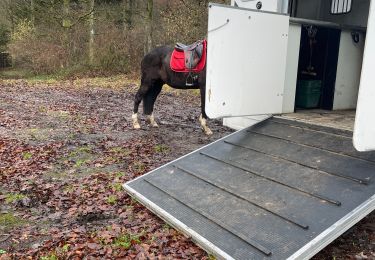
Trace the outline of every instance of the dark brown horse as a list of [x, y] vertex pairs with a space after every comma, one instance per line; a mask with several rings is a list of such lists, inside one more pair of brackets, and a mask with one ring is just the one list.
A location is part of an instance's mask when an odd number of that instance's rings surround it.
[[166, 84], [177, 89], [200, 89], [201, 103], [201, 114], [199, 119], [202, 129], [207, 135], [211, 135], [212, 131], [208, 127], [206, 123], [207, 117], [205, 110], [205, 95], [206, 73], [206, 68], [197, 74], [197, 78], [192, 86], [187, 86], [186, 82], [187, 82], [188, 73], [175, 72], [170, 69], [170, 61], [173, 48], [168, 46], [163, 46], [154, 49], [143, 58], [141, 65], [141, 84], [139, 89], [135, 96], [133, 114], [132, 116], [133, 126], [136, 130], [141, 128], [138, 119], [138, 109], [141, 102], [143, 99], [144, 114], [146, 115], [148, 123], [154, 127], [158, 127], [158, 126], [153, 115], [154, 104], [158, 95], [160, 94], [163, 85]]

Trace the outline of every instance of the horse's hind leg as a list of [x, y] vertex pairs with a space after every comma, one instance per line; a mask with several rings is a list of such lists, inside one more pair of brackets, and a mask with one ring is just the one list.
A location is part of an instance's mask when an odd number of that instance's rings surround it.
[[213, 133], [209, 127], [207, 125], [207, 118], [208, 118], [205, 111], [205, 87], [201, 87], [200, 89], [201, 101], [201, 114], [199, 118], [199, 121], [201, 125], [202, 130], [203, 130], [206, 135], [212, 135]]
[[157, 97], [160, 93], [162, 89], [163, 84], [161, 81], [157, 82], [156, 82], [146, 94], [143, 99], [144, 111], [145, 116], [146, 114], [146, 121], [153, 127], [158, 127], [158, 125], [155, 120], [153, 113], [154, 105]]
[[150, 86], [152, 85], [147, 84], [146, 85], [143, 79], [140, 87], [135, 96], [134, 102], [134, 106], [132, 118], [133, 128], [136, 129], [140, 129], [141, 127], [138, 120], [138, 112], [139, 106], [143, 98], [150, 89]]

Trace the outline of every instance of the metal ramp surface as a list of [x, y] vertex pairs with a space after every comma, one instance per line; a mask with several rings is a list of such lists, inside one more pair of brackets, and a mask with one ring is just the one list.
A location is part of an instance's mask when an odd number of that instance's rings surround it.
[[352, 132], [318, 126], [277, 118], [271, 118], [249, 128], [239, 131], [125, 184], [125, 189], [153, 212], [190, 237], [201, 247], [219, 257], [229, 259], [305, 259], [311, 257], [372, 211], [375, 207], [375, 153], [360, 153], [355, 151], [352, 144]]

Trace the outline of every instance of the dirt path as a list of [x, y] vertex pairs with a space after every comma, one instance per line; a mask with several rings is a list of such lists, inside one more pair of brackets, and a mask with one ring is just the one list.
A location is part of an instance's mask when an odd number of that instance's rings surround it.
[[[164, 91], [158, 100], [155, 114], [162, 126], [158, 129], [149, 129], [142, 120], [143, 130], [136, 131], [131, 128], [132, 99], [136, 88], [134, 82], [120, 78], [104, 79], [85, 79], [60, 82], [54, 81], [48, 82], [6, 81], [0, 82], [0, 259], [21, 259], [30, 256], [35, 259], [108, 258], [130, 258], [207, 259], [211, 257], [128, 196], [122, 189], [121, 184], [232, 132], [217, 121], [209, 121], [214, 133], [213, 137], [206, 137], [200, 129], [197, 120], [199, 113], [199, 99], [194, 91], [186, 92]], [[318, 255], [316, 259], [370, 257], [375, 248], [374, 233], [374, 216], [372, 215]]]

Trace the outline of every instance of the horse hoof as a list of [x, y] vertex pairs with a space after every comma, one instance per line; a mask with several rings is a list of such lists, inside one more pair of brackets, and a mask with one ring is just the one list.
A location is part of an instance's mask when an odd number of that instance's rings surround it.
[[207, 136], [210, 136], [214, 133], [209, 129], [207, 129], [204, 131]]
[[148, 116], [147, 117], [146, 121], [152, 126], [150, 127], [159, 127], [155, 120], [154, 115], [152, 114]]
[[137, 130], [141, 129], [141, 126], [139, 124], [135, 124], [134, 123], [133, 128]]

